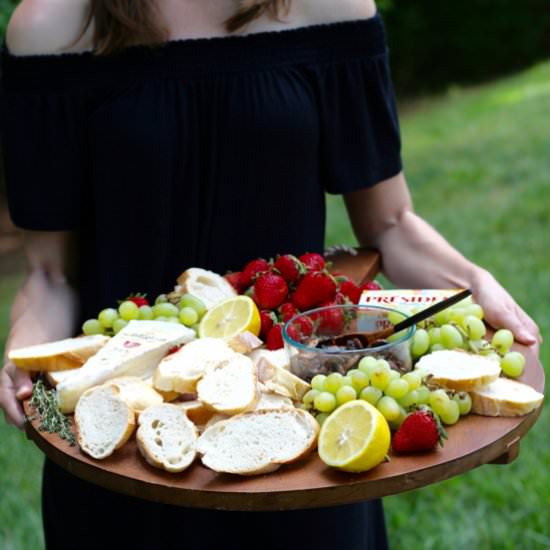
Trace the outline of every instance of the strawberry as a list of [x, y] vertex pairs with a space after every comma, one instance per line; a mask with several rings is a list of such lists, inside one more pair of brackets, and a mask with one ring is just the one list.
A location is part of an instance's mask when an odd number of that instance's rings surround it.
[[279, 307], [279, 311], [280, 317], [283, 322], [286, 322], [293, 317], [298, 313], [298, 311], [292, 302], [285, 302]]
[[235, 290], [239, 293], [241, 292], [241, 288], [240, 283], [241, 272], [229, 272], [224, 275], [224, 278], [232, 285]]
[[362, 291], [354, 282], [350, 280], [345, 281], [341, 282], [339, 288], [339, 292], [348, 297], [350, 301], [354, 304], [358, 303], [360, 299]]
[[290, 254], [279, 256], [275, 262], [274, 266], [281, 274], [287, 283], [292, 283], [297, 281], [301, 275], [305, 274], [306, 269], [302, 263], [294, 256]]
[[[343, 332], [345, 325], [345, 321], [346, 321], [344, 312], [342, 308], [332, 307], [331, 309], [312, 314], [311, 316], [317, 326], [317, 334], [321, 336], [338, 336]], [[323, 303], [320, 307], [329, 307], [338, 305], [333, 301]]]
[[392, 448], [394, 452], [401, 453], [411, 453], [432, 450], [438, 445], [443, 445], [443, 440], [448, 437], [436, 414], [429, 407], [422, 407], [408, 414], [398, 430], [394, 435], [392, 441]]
[[282, 334], [282, 330], [283, 326], [281, 322], [273, 326], [269, 332], [267, 336], [266, 345], [268, 350], [276, 350], [281, 348], [284, 346], [283, 341]]
[[381, 285], [377, 282], [373, 280], [365, 283], [360, 287], [361, 291], [366, 290], [381, 290]]
[[304, 343], [304, 339], [310, 336], [313, 332], [314, 326], [312, 320], [308, 317], [302, 315], [295, 319], [289, 327], [288, 325], [287, 331], [288, 335], [294, 340], [298, 342]]
[[268, 262], [262, 258], [258, 258], [249, 262], [243, 269], [239, 278], [239, 286], [242, 291], [246, 289], [253, 284], [256, 277], [261, 273], [269, 270], [270, 266]]
[[325, 271], [313, 271], [306, 274], [300, 281], [296, 289], [291, 298], [292, 303], [300, 310], [303, 311], [317, 306], [324, 302], [333, 300], [336, 293], [336, 284], [333, 278]]
[[269, 271], [259, 275], [254, 284], [254, 291], [253, 298], [257, 305], [262, 309], [274, 309], [281, 305], [286, 299], [288, 295], [288, 286], [282, 275]]
[[269, 332], [273, 326], [277, 321], [277, 317], [272, 311], [266, 310], [260, 310], [261, 327], [260, 332], [260, 337], [264, 342], [267, 340], [267, 336]]
[[130, 301], [133, 302], [139, 307], [146, 305], [150, 305], [148, 300], [146, 298], [146, 294], [142, 294], [136, 293], [138, 294], [132, 294], [126, 298], [126, 301]]
[[306, 253], [299, 257], [300, 261], [304, 264], [308, 271], [318, 271], [322, 270], [325, 266], [325, 260], [323, 256], [317, 253]]

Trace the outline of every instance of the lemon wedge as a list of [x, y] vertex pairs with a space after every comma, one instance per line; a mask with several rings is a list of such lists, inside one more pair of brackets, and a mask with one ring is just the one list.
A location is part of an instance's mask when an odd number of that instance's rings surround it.
[[327, 465], [351, 472], [364, 472], [374, 467], [383, 461], [389, 450], [391, 438], [389, 426], [382, 414], [368, 402], [361, 400], [354, 400], [348, 402], [334, 411], [324, 422], [319, 435], [318, 448], [319, 456]]
[[230, 338], [247, 330], [257, 336], [259, 335], [261, 324], [260, 315], [257, 307], [253, 300], [248, 296], [240, 295], [223, 301], [213, 307], [206, 312], [201, 321], [199, 327], [199, 337]]

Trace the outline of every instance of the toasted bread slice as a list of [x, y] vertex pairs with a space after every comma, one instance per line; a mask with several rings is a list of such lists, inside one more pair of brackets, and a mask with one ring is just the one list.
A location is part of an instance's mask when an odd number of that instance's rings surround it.
[[216, 423], [205, 431], [199, 438], [196, 449], [202, 456], [202, 461], [204, 465], [216, 471], [244, 475], [256, 475], [273, 471], [283, 464], [298, 460], [314, 449], [319, 431], [318, 422], [304, 410], [284, 408], [282, 409], [267, 409], [244, 413]]
[[420, 369], [432, 376], [431, 382], [445, 388], [450, 389], [469, 392], [486, 385], [498, 378], [501, 371], [499, 362], [482, 356], [460, 351], [450, 350], [443, 350], [431, 353], [422, 357], [416, 364], [416, 368]]
[[257, 386], [257, 372], [252, 360], [244, 355], [235, 353], [230, 358], [209, 369], [197, 385], [197, 391], [198, 399], [217, 412], [230, 415], [253, 409], [259, 398], [259, 392]]
[[485, 386], [474, 390], [470, 393], [472, 400], [472, 412], [480, 415], [491, 416], [504, 416], [508, 417], [525, 415], [539, 407], [544, 399], [543, 395], [527, 385], [507, 378], [501, 377]]
[[198, 427], [206, 425], [215, 414], [215, 411], [199, 400], [194, 400], [190, 401], [180, 402], [173, 404], [186, 413], [187, 417]]
[[198, 433], [196, 426], [190, 421], [184, 411], [176, 405], [165, 403], [160, 405], [155, 405], [148, 408], [139, 415], [139, 426], [136, 437], [138, 448], [148, 463], [155, 467], [174, 473], [183, 471], [192, 463], [196, 455], [196, 444]]
[[29, 371], [44, 372], [64, 371], [79, 368], [91, 357], [97, 353], [110, 339], [107, 335], [90, 335], [56, 341], [22, 348], [10, 351], [8, 357], [18, 368]]
[[283, 396], [277, 393], [260, 391], [260, 397], [256, 405], [255, 409], [258, 410], [264, 409], [285, 408], [294, 408], [294, 404], [292, 400], [288, 397]]
[[119, 377], [111, 380], [106, 383], [117, 387], [119, 391], [119, 397], [125, 401], [136, 413], [140, 413], [150, 406], [157, 405], [163, 403], [163, 397], [156, 391], [145, 381], [138, 377], [128, 376], [124, 377]]
[[225, 278], [218, 274], [201, 268], [189, 268], [178, 277], [176, 289], [170, 295], [171, 300], [186, 293], [190, 293], [198, 298], [203, 302], [208, 310], [218, 303], [222, 301], [237, 295], [236, 291], [232, 286]]
[[55, 388], [61, 383], [69, 378], [73, 375], [78, 372], [78, 368], [68, 370], [54, 371], [46, 372], [45, 375], [46, 378], [52, 387]]
[[77, 431], [77, 441], [84, 452], [96, 459], [103, 459], [109, 456], [129, 439], [135, 428], [135, 414], [132, 408], [120, 397], [118, 388], [113, 385], [105, 385], [88, 389], [80, 397], [75, 409], [75, 420]]

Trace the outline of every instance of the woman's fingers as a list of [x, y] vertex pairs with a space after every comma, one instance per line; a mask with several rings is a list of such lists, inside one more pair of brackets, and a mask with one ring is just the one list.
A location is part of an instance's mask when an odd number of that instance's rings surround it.
[[26, 399], [31, 396], [32, 392], [32, 381], [28, 372], [14, 367], [10, 374], [12, 379], [15, 392], [17, 399], [22, 400]]
[[[20, 403], [16, 396], [16, 389], [12, 375], [16, 374], [10, 370], [16, 371], [15, 367], [8, 365], [0, 371], [0, 408], [3, 409], [5, 418], [7, 422], [14, 425], [20, 429], [24, 428], [25, 417]], [[21, 388], [26, 394], [27, 390], [25, 375], [17, 378]], [[32, 390], [32, 383], [28, 374], [25, 374], [31, 384], [31, 392]], [[31, 394], [29, 393], [27, 397]]]

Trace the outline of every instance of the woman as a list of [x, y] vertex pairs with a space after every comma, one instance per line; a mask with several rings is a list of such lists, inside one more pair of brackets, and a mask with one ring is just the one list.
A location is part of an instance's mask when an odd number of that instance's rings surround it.
[[[488, 272], [466, 260], [413, 211], [400, 160], [400, 140], [382, 23], [372, 0], [244, 0], [158, 0], [157, 4], [143, 0], [56, 1], [23, 0], [11, 20], [3, 59], [5, 123], [4, 148], [11, 216], [24, 233], [29, 269], [27, 280], [15, 298], [8, 349], [74, 335], [81, 322], [135, 289], [155, 295], [172, 287], [175, 276], [187, 266], [201, 266], [221, 272], [241, 267], [249, 258], [324, 249], [325, 191], [343, 195], [358, 242], [381, 250], [384, 274], [402, 287], [470, 287], [494, 327], [508, 326], [522, 344], [538, 346], [538, 328]], [[90, 546], [104, 542], [109, 531], [123, 531], [124, 544], [139, 547], [173, 545], [175, 541], [230, 548], [262, 547], [385, 548], [386, 542], [381, 504], [375, 502], [331, 509], [256, 515], [171, 508], [114, 494], [78, 480], [46, 461], [43, 490], [43, 511], [47, 546], [56, 548], [73, 545], [85, 515], [94, 528], [83, 536]], [[30, 379], [6, 360], [0, 381], [0, 402], [8, 421], [22, 428], [23, 418], [19, 402], [31, 393]]]

